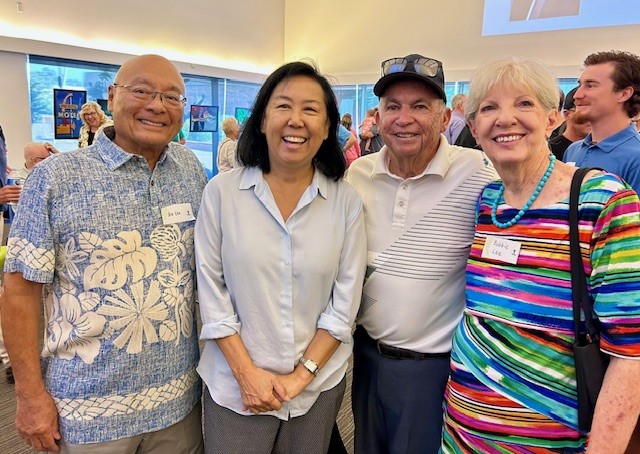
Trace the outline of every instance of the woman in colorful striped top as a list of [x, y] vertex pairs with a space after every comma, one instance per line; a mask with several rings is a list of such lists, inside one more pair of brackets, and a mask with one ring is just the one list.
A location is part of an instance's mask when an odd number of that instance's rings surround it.
[[[574, 361], [572, 353], [573, 331], [568, 219], [570, 182], [575, 168], [555, 161], [545, 139], [557, 117], [558, 94], [553, 75], [539, 62], [511, 58], [489, 64], [478, 71], [472, 79], [465, 114], [474, 135], [502, 178], [484, 188], [477, 206], [477, 228], [467, 267], [467, 307], [454, 337], [450, 380], [447, 388], [442, 451], [446, 453], [510, 453], [583, 452], [587, 441], [577, 428], [577, 404]], [[612, 357], [597, 404], [589, 440], [589, 452], [624, 452], [640, 411], [640, 202], [635, 192], [617, 176], [592, 170], [583, 181], [579, 201], [580, 231], [584, 266], [596, 314], [601, 324], [601, 349]]]

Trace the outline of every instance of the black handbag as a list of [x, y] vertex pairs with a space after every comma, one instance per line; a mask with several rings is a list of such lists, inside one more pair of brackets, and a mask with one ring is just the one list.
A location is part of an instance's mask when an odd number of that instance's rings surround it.
[[[586, 278], [581, 257], [578, 227], [578, 200], [582, 181], [587, 172], [594, 169], [588, 168], [580, 168], [575, 173], [572, 180], [570, 192], [570, 210], [569, 214], [570, 234], [571, 279], [572, 287], [573, 315], [575, 338], [573, 350], [575, 364], [578, 406], [578, 426], [581, 433], [588, 434], [590, 430], [597, 399], [600, 391], [609, 361], [609, 356], [600, 351], [600, 342], [598, 320], [594, 317], [591, 299], [587, 291]], [[580, 328], [580, 319], [581, 307], [584, 314], [584, 332]]]

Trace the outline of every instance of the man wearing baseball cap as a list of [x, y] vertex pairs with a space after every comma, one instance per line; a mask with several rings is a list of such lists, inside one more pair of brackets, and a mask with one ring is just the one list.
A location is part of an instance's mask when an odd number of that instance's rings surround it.
[[380, 152], [360, 158], [351, 165], [347, 178], [363, 198], [368, 238], [369, 261], [354, 346], [354, 374], [352, 396], [355, 421], [355, 453], [435, 453], [439, 450], [442, 424], [442, 401], [448, 375], [452, 335], [461, 317], [465, 302], [465, 265], [473, 235], [476, 199], [484, 185], [496, 178], [495, 171], [479, 151], [450, 145], [443, 134], [449, 122], [442, 63], [434, 59], [414, 54], [386, 60], [382, 63], [382, 76], [373, 88], [380, 101], [380, 108], [375, 117], [385, 145]]

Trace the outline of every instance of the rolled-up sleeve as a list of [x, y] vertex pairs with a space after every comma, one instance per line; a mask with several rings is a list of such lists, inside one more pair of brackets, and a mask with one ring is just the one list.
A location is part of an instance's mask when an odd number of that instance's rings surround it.
[[232, 304], [230, 295], [225, 282], [223, 269], [221, 249], [222, 239], [220, 217], [218, 209], [220, 193], [210, 182], [205, 189], [202, 199], [200, 210], [196, 221], [194, 242], [196, 258], [199, 302], [203, 326], [200, 335], [201, 340], [217, 339], [239, 333], [241, 324]]

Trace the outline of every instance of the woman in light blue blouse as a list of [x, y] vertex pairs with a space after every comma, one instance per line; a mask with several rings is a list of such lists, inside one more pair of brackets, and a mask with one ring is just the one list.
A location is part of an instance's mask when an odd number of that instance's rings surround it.
[[357, 194], [342, 178], [346, 165], [335, 134], [340, 120], [335, 98], [328, 81], [307, 63], [287, 63], [271, 74], [261, 89], [238, 145], [238, 158], [243, 166], [215, 177], [205, 189], [195, 234], [199, 296], [203, 325], [201, 338], [207, 342], [198, 369], [208, 388], [205, 397], [205, 443], [207, 453], [286, 452], [326, 453], [331, 432], [344, 392], [347, 361], [351, 353], [351, 330], [359, 305], [366, 263], [366, 242], [361, 200]]

